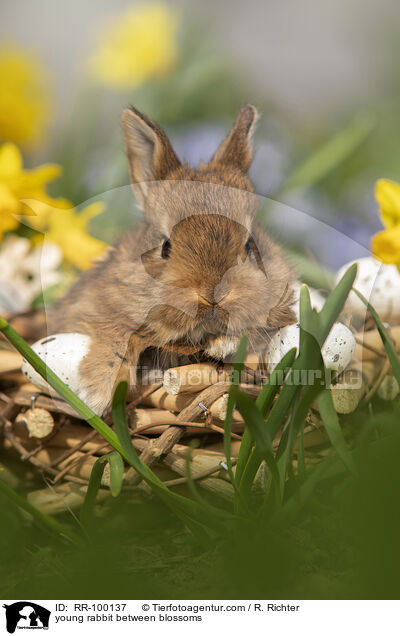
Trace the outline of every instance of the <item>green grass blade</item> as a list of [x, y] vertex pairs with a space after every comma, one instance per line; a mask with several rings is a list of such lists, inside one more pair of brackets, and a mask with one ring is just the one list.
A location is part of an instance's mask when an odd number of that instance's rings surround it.
[[113, 497], [117, 497], [120, 493], [123, 484], [124, 470], [124, 466], [122, 458], [120, 454], [115, 451], [112, 451], [106, 455], [106, 459], [109, 465], [110, 469], [110, 490]]
[[304, 425], [305, 419], [311, 404], [321, 389], [320, 385], [309, 385], [304, 389], [300, 398], [297, 403], [292, 405], [292, 412], [279, 444], [276, 456], [281, 488], [283, 489], [287, 470], [292, 458], [293, 452], [298, 435], [301, 429]]
[[115, 391], [112, 404], [112, 417], [118, 437], [125, 455], [130, 463], [140, 475], [144, 479], [152, 485], [161, 488], [166, 491], [168, 490], [164, 484], [146, 464], [139, 458], [133, 445], [126, 420], [125, 406], [125, 402], [127, 391], [127, 382], [120, 382]]
[[[233, 413], [235, 405], [235, 400], [231, 390], [230, 389], [228, 398], [227, 409], [224, 425], [224, 448], [226, 460], [227, 470], [229, 476], [235, 492], [235, 498], [237, 501], [238, 493], [237, 483], [233, 472], [231, 456], [231, 444], [232, 422]], [[247, 350], [247, 337], [245, 334], [241, 339], [234, 360], [234, 365], [231, 388], [239, 385], [241, 380], [241, 376], [244, 366], [244, 362]]]
[[353, 458], [350, 452], [342, 432], [337, 414], [334, 407], [331, 393], [329, 387], [324, 389], [317, 398], [320, 415], [330, 441], [339, 456], [351, 473], [356, 474], [356, 469]]
[[[264, 418], [273, 401], [279, 389], [282, 385], [286, 372], [293, 364], [296, 354], [296, 349], [292, 349], [284, 355], [280, 362], [276, 365], [262, 389], [255, 402], [255, 404]], [[246, 426], [242, 439], [238, 456], [235, 475], [237, 484], [240, 485], [241, 480], [245, 470], [251, 454], [253, 443], [253, 439], [249, 428]], [[248, 478], [251, 479], [250, 473]]]
[[110, 490], [113, 497], [117, 497], [121, 490], [123, 482], [124, 466], [121, 455], [117, 451], [113, 451], [97, 459], [92, 469], [87, 490], [84, 501], [81, 508], [80, 519], [83, 526], [88, 528], [93, 520], [93, 512], [98, 492], [101, 486], [101, 482], [105, 468], [108, 462], [110, 469]]
[[253, 444], [254, 441], [249, 428], [246, 426], [242, 438], [240, 446], [236, 468], [235, 476], [236, 482], [239, 488], [247, 463], [252, 452]]
[[231, 388], [238, 409], [250, 430], [252, 436], [255, 441], [257, 449], [265, 460], [270, 470], [276, 486], [279, 498], [279, 477], [273, 452], [272, 444], [272, 440], [262, 415], [249, 396], [239, 391], [235, 386]]
[[304, 448], [304, 423], [303, 423], [300, 430], [299, 439], [299, 447], [297, 456], [297, 460], [298, 464], [297, 469], [298, 478], [303, 482], [305, 477], [306, 471], [305, 459]]
[[276, 366], [275, 366], [257, 398], [255, 404], [263, 416], [265, 416], [271, 405], [275, 396], [282, 385], [285, 377], [288, 371], [292, 366], [296, 356], [296, 349], [294, 348], [285, 354]]
[[[312, 306], [311, 303], [310, 293], [307, 285], [303, 284], [300, 289], [299, 307], [300, 319], [300, 323], [303, 330], [315, 336], [318, 332], [320, 327], [319, 320], [319, 315]], [[300, 338], [300, 350], [302, 345], [301, 336]]]
[[319, 313], [320, 331], [318, 342], [322, 346], [334, 323], [342, 310], [349, 293], [351, 290], [357, 274], [357, 264], [353, 264], [345, 273], [335, 288], [330, 294], [326, 300], [323, 307]]
[[106, 457], [99, 457], [93, 466], [90, 476], [89, 482], [84, 501], [83, 501], [80, 513], [80, 519], [81, 523], [84, 528], [89, 528], [90, 525], [93, 519], [93, 511], [97, 495], [100, 488], [106, 462]]
[[248, 501], [252, 486], [258, 470], [264, 458], [264, 454], [256, 445], [250, 455], [246, 464], [240, 483], [239, 488], [241, 499], [244, 501]]
[[292, 368], [278, 397], [266, 421], [271, 438], [273, 440], [283, 423], [289, 408], [293, 400], [301, 388], [295, 384], [293, 378], [293, 368]]
[[396, 351], [388, 333], [375, 309], [373, 307], [363, 295], [358, 290], [354, 289], [353, 290], [365, 305], [373, 318], [390, 362], [394, 375], [400, 387], [400, 361]]

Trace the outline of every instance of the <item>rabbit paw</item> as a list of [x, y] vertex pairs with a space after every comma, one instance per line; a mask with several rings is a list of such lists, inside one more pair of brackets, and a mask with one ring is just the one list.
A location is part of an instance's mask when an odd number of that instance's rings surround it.
[[211, 357], [216, 359], [221, 360], [232, 354], [237, 350], [240, 340], [237, 336], [219, 336], [218, 337], [211, 339], [205, 349], [205, 353]]

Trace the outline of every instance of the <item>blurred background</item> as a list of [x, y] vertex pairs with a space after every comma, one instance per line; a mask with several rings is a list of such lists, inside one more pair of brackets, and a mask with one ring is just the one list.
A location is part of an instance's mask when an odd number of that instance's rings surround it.
[[[400, 6], [396, 0], [324, 0], [247, 1], [175, 0], [150, 2], [91, 0], [55, 3], [50, 0], [1, 0], [0, 13], [0, 239], [0, 310], [10, 312], [38, 305], [62, 293], [72, 280], [139, 216], [127, 184], [128, 174], [120, 123], [121, 110], [131, 103], [159, 122], [166, 129], [180, 158], [195, 164], [210, 157], [229, 128], [240, 105], [253, 102], [262, 114], [255, 136], [255, 158], [250, 172], [257, 192], [264, 197], [259, 217], [276, 233], [299, 264], [303, 278], [316, 286], [323, 286], [313, 264], [327, 275], [345, 262], [368, 253], [372, 234], [382, 228], [373, 188], [378, 177], [397, 180], [400, 173]], [[36, 273], [39, 260], [43, 266], [39, 286]]]

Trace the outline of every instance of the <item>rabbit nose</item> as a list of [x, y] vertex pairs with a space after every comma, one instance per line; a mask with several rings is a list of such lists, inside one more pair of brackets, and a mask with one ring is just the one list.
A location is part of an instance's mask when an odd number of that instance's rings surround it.
[[200, 302], [205, 301], [201, 304], [206, 304], [212, 306], [210, 307], [214, 307], [220, 304], [226, 297], [229, 293], [229, 289], [222, 294], [223, 295], [219, 294], [215, 295], [214, 291], [210, 293], [202, 294], [198, 293], [198, 295]]

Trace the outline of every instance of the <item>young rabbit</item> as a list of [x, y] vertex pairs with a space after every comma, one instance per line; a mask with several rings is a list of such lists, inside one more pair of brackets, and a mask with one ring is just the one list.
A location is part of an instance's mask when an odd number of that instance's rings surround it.
[[105, 258], [83, 274], [67, 295], [48, 312], [49, 333], [82, 333], [90, 336], [90, 349], [79, 365], [81, 397], [97, 414], [104, 414], [109, 409], [116, 384], [126, 378], [132, 390], [136, 385], [139, 356], [150, 347], [162, 353], [172, 352], [183, 355], [203, 354], [219, 360], [234, 352], [243, 333], [247, 333], [252, 349], [266, 344], [271, 330], [296, 321], [292, 309], [292, 274], [279, 249], [254, 219], [258, 202], [247, 174], [252, 158], [251, 136], [258, 113], [253, 105], [246, 105], [240, 111], [231, 130], [208, 164], [201, 164], [197, 170], [180, 163], [164, 131], [154, 122], [133, 108], [124, 111], [122, 121], [132, 187], [143, 211], [144, 219], [139, 228], [128, 234], [109, 250]]

